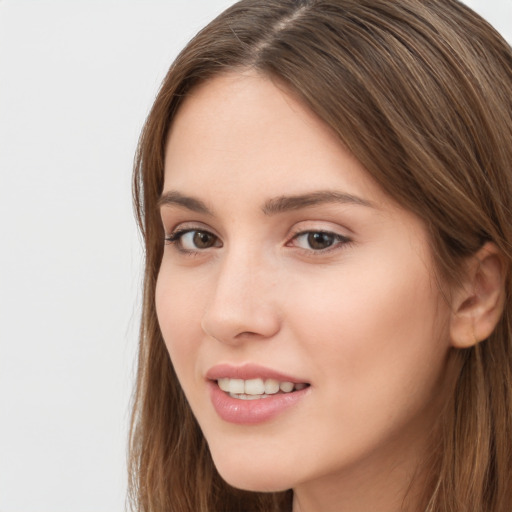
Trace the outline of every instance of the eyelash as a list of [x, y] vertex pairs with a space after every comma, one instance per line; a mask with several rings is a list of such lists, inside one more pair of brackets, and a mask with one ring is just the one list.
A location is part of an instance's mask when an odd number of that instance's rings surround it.
[[[166, 244], [174, 245], [178, 251], [184, 254], [194, 256], [210, 248], [219, 247], [223, 247], [215, 244], [220, 239], [208, 230], [196, 228], [183, 228], [176, 230], [169, 235], [165, 237]], [[327, 230], [311, 230], [303, 230], [293, 234], [286, 246], [292, 246], [291, 242], [295, 241], [304, 236], [316, 235], [329, 236], [333, 240], [332, 244], [325, 248], [321, 249], [313, 249], [308, 242], [309, 248], [304, 248], [298, 247], [298, 249], [310, 255], [322, 255], [349, 245], [353, 242], [349, 237]], [[202, 249], [197, 247], [198, 250], [184, 249], [182, 239], [187, 233], [202, 233], [215, 238], [214, 243], [210, 246]]]
[[327, 230], [316, 230], [313, 229], [309, 230], [303, 230], [294, 234], [286, 245], [289, 246], [290, 242], [297, 241], [300, 237], [314, 235], [319, 235], [332, 237], [333, 241], [332, 244], [325, 248], [321, 249], [313, 249], [310, 243], [308, 244], [310, 248], [298, 248], [301, 250], [309, 254], [317, 256], [324, 255], [332, 251], [338, 250], [351, 244], [353, 242], [350, 238], [335, 232]]
[[178, 251], [186, 255], [190, 255], [192, 256], [197, 254], [207, 249], [199, 249], [195, 250], [185, 249], [183, 246], [182, 238], [189, 233], [203, 233], [214, 237], [217, 242], [220, 239], [215, 235], [206, 229], [192, 228], [182, 228], [174, 231], [169, 235], [165, 237], [165, 243], [170, 245], [174, 245]]

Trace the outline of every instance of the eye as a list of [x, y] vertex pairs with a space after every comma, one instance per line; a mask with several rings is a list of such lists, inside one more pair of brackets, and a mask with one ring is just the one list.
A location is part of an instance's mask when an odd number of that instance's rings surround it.
[[302, 249], [317, 251], [324, 251], [334, 246], [341, 244], [349, 243], [350, 239], [344, 236], [332, 232], [322, 231], [308, 231], [306, 232], [301, 232], [294, 236], [292, 240], [295, 245]]
[[212, 247], [220, 247], [221, 244], [217, 236], [205, 230], [193, 229], [181, 229], [174, 232], [165, 239], [167, 243], [174, 244], [180, 250], [186, 252], [195, 252], [208, 249]]

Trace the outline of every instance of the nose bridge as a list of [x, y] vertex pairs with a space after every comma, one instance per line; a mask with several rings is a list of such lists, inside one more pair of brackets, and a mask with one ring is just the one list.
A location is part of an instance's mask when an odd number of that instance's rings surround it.
[[271, 261], [265, 257], [261, 250], [248, 244], [227, 249], [219, 262], [215, 279], [202, 321], [203, 330], [210, 336], [220, 341], [229, 343], [238, 341], [245, 335], [264, 337], [272, 336], [279, 328], [278, 312], [275, 306], [275, 289], [274, 274]]

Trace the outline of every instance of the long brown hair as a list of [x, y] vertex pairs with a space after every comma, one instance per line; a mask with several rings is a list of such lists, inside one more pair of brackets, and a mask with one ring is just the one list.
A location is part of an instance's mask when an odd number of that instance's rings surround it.
[[[169, 70], [142, 132], [136, 159], [133, 187], [136, 212], [145, 243], [144, 301], [140, 337], [140, 346], [130, 442], [130, 496], [135, 510], [145, 512], [290, 511], [291, 492], [263, 494], [236, 490], [227, 485], [215, 470], [204, 439], [183, 394], [167, 352], [156, 319], [154, 297], [164, 238], [156, 205], [163, 187], [164, 147], [167, 132], [182, 101], [195, 86], [220, 73], [250, 68], [285, 83], [333, 130], [378, 183], [397, 202], [420, 217], [428, 228], [440, 278], [447, 283], [456, 283], [464, 259], [473, 254], [487, 241], [493, 241], [505, 256], [509, 270], [512, 259], [512, 50], [496, 31], [471, 10], [455, 0], [241, 0], [214, 20], [187, 45]], [[449, 400], [429, 460], [424, 509], [431, 512], [502, 512], [512, 508], [512, 326], [511, 277], [507, 269], [505, 311], [490, 339], [458, 353], [461, 369], [453, 396]]]

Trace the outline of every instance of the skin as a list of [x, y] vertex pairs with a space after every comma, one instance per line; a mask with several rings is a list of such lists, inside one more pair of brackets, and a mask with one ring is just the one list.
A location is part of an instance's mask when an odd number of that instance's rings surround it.
[[[398, 511], [406, 494], [414, 501], [417, 488], [408, 489], [419, 463], [425, 456], [428, 436], [441, 409], [453, 372], [449, 363], [451, 306], [444, 301], [435, 282], [428, 237], [423, 223], [384, 194], [354, 157], [345, 150], [331, 130], [281, 85], [252, 72], [221, 75], [196, 88], [185, 101], [173, 122], [166, 148], [164, 194], [179, 192], [160, 207], [166, 237], [181, 229], [201, 231], [206, 242], [198, 249], [190, 232], [166, 244], [157, 285], [156, 306], [161, 330], [181, 385], [203, 431], [220, 474], [231, 485], [249, 490], [272, 491], [294, 488], [294, 512]], [[237, 425], [221, 420], [212, 406], [205, 376], [209, 368], [220, 363], [235, 365], [254, 363], [283, 372], [311, 385], [302, 401], [271, 420], [255, 425]], [[332, 201], [280, 211], [264, 211], [264, 206], [276, 198], [321, 192], [328, 191], [359, 198], [354, 201]], [[312, 248], [307, 233], [329, 232], [335, 235], [322, 239], [333, 244]], [[198, 211], [197, 203], [182, 200], [183, 195], [199, 200], [210, 212]]]

